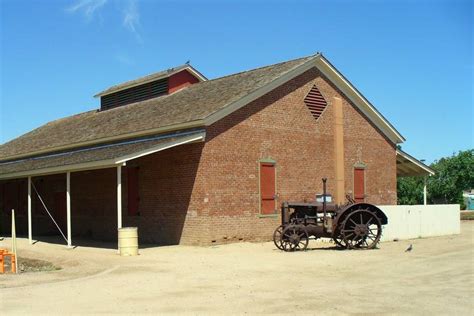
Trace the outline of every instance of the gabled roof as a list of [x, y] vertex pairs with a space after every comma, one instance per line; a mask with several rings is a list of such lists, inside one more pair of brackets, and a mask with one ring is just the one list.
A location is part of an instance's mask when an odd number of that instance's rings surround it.
[[94, 97], [98, 97], [106, 95], [126, 89], [153, 81], [166, 78], [171, 76], [183, 70], [185, 70], [189, 72], [196, 77], [200, 81], [205, 81], [208, 79], [189, 64], [182, 65], [162, 71], [158, 72], [136, 79], [132, 80], [107, 88], [107, 89], [96, 94]]
[[321, 54], [317, 54], [297, 59], [194, 84], [176, 93], [119, 107], [105, 111], [91, 111], [50, 122], [1, 146], [0, 147], [0, 161], [12, 160], [54, 151], [64, 150], [101, 143], [116, 141], [166, 132], [210, 125], [311, 68], [316, 67], [344, 93], [379, 129], [389, 139], [395, 143], [403, 142], [403, 138], [395, 129]]

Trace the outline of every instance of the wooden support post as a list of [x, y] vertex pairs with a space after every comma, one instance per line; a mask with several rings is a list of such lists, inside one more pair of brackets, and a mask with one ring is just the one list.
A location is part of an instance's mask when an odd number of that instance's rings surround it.
[[66, 187], [67, 185], [66, 194], [67, 216], [67, 240], [68, 248], [72, 247], [71, 226], [71, 202], [70, 183], [70, 172], [67, 172], [66, 176], [67, 180]]
[[118, 228], [122, 228], [122, 197], [121, 180], [122, 166], [120, 165], [118, 166], [117, 167], [117, 226]]
[[30, 246], [33, 242], [32, 241], [32, 207], [31, 188], [31, 184], [32, 180], [30, 175], [28, 178], [28, 198], [27, 202], [28, 208], [28, 236]]

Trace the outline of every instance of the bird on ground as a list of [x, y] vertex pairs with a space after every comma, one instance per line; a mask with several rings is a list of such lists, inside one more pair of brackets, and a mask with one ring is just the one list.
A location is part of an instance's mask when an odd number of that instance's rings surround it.
[[409, 252], [412, 251], [413, 247], [411, 243], [409, 246], [405, 251], [405, 252]]

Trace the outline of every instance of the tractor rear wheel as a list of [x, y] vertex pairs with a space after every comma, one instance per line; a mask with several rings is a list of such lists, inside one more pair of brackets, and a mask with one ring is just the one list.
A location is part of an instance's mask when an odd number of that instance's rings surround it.
[[344, 220], [342, 224], [341, 234], [344, 242], [349, 249], [371, 249], [375, 248], [381, 237], [382, 229], [380, 219], [372, 212], [367, 209], [359, 209], [350, 213]]
[[[346, 249], [348, 248], [346, 242], [344, 241], [344, 237], [341, 231], [343, 230], [343, 224], [341, 224], [339, 228], [338, 234], [334, 237], [333, 236], [333, 240], [337, 247], [344, 248], [342, 249]], [[356, 247], [358, 246], [357, 244]]]
[[308, 235], [305, 229], [299, 226], [295, 225], [291, 225], [284, 228], [281, 238], [282, 246], [284, 251], [306, 250], [308, 245], [309, 239]]

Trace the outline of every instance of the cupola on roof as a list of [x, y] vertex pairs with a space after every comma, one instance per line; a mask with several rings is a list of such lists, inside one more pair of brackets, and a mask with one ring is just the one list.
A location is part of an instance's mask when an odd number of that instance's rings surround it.
[[158, 72], [133, 80], [116, 85], [96, 94], [95, 97], [101, 97], [101, 111], [120, 106], [146, 100], [173, 93], [192, 84], [208, 80], [207, 78], [189, 64], [183, 65]]

